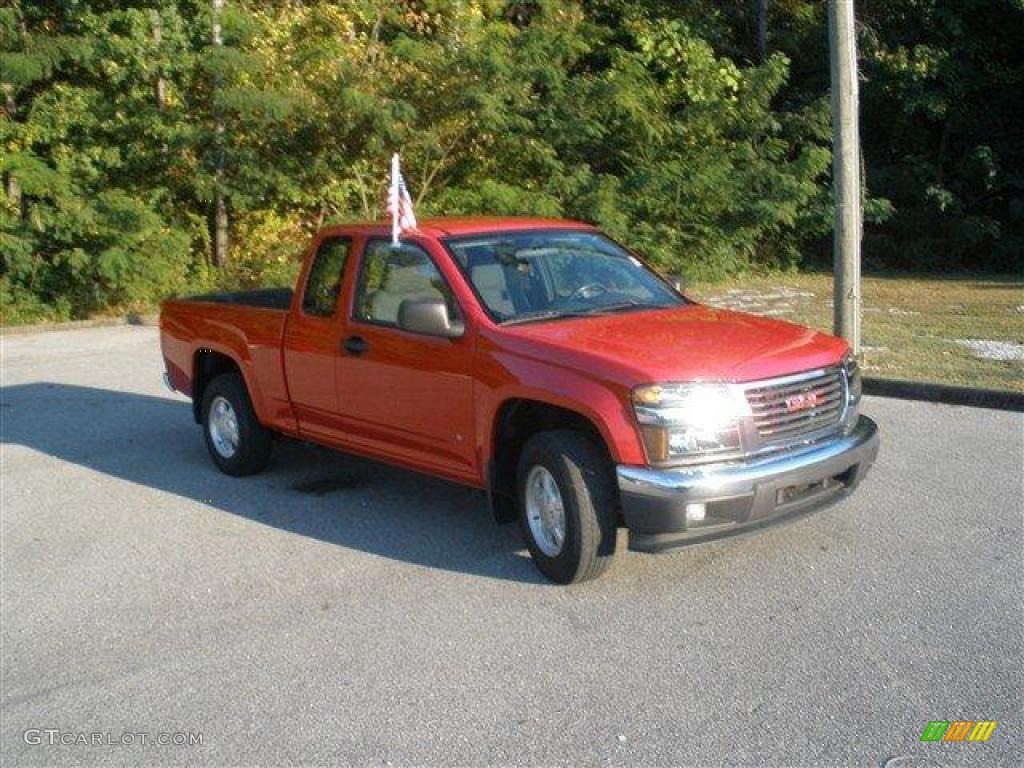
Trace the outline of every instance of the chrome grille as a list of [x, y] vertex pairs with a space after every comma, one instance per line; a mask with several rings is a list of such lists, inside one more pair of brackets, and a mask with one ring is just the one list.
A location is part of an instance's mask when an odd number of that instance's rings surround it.
[[843, 416], [846, 399], [846, 386], [840, 366], [799, 375], [786, 377], [771, 381], [755, 382], [744, 386], [745, 396], [750, 407], [757, 432], [764, 444], [790, 441], [821, 432], [837, 425]]

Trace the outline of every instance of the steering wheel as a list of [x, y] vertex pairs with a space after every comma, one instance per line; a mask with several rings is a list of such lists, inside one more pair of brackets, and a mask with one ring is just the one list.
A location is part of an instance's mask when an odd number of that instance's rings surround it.
[[575, 290], [569, 297], [569, 301], [589, 298], [607, 293], [608, 289], [604, 285], [597, 283], [590, 283], [582, 286]]

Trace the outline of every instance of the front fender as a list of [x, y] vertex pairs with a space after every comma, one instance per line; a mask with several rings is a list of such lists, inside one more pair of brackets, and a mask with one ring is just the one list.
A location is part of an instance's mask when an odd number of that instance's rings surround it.
[[553, 405], [579, 414], [592, 423], [602, 437], [613, 460], [618, 463], [645, 464], [646, 458], [629, 402], [628, 388], [602, 379], [590, 372], [566, 367], [553, 362], [524, 357], [510, 352], [494, 352], [486, 364], [479, 367], [477, 378], [479, 389], [477, 403], [478, 444], [481, 448], [483, 465], [494, 455], [495, 420], [503, 405], [510, 400], [525, 399]]

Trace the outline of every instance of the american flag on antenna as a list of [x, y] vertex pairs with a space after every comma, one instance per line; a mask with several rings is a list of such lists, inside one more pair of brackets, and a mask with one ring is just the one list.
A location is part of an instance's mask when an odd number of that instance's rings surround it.
[[392, 245], [398, 247], [400, 234], [407, 230], [415, 230], [417, 226], [412, 200], [399, 167], [399, 156], [396, 152], [392, 157], [391, 168], [391, 183], [388, 202], [388, 211], [392, 218]]

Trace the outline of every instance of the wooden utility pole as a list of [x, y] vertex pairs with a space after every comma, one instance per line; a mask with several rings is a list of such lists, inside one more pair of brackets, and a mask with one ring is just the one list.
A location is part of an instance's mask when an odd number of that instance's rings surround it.
[[828, 26], [831, 57], [831, 91], [833, 138], [833, 183], [835, 206], [834, 245], [834, 333], [848, 340], [855, 354], [860, 354], [861, 288], [861, 226], [860, 153], [858, 123], [858, 90], [854, 9], [853, 0], [828, 0]]
[[[223, 187], [224, 165], [224, 124], [215, 107], [216, 166], [215, 173], [215, 200], [213, 246], [213, 265], [219, 267], [227, 262], [228, 248], [228, 213]], [[224, 0], [212, 0], [212, 44], [218, 48], [223, 46], [223, 41], [220, 23]]]

